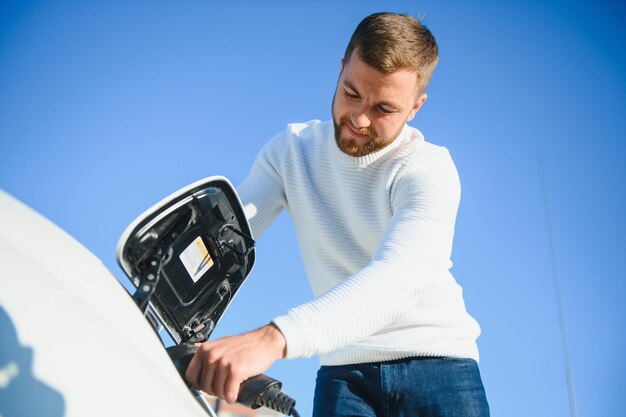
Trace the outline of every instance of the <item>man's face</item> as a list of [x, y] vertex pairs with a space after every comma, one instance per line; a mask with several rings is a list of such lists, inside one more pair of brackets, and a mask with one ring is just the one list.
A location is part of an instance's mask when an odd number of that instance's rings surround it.
[[392, 142], [400, 133], [405, 123], [412, 119], [426, 99], [426, 94], [419, 94], [416, 72], [403, 69], [387, 75], [364, 63], [354, 51], [348, 62], [342, 62], [342, 69], [333, 100], [332, 113], [335, 126], [335, 137], [339, 148], [345, 153], [352, 156], [363, 156], [383, 148]]

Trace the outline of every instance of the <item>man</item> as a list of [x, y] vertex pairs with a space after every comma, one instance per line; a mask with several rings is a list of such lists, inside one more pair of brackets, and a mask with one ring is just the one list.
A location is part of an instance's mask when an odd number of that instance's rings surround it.
[[322, 367], [318, 373], [314, 404], [314, 416], [487, 416], [489, 412], [477, 365], [478, 353], [475, 341], [480, 332], [479, 326], [466, 312], [460, 288], [449, 271], [453, 232], [461, 190], [456, 169], [446, 149], [426, 142], [420, 131], [407, 125], [427, 99], [425, 90], [438, 59], [438, 47], [430, 31], [410, 16], [379, 12], [364, 19], [357, 27], [346, 50], [332, 106], [333, 123], [316, 121], [292, 125], [271, 140], [261, 151], [239, 192], [255, 236], [259, 237], [285, 207], [294, 220], [303, 259], [316, 299], [294, 308], [267, 325], [246, 334], [224, 338], [202, 344], [187, 370], [187, 379], [202, 390], [235, 402], [241, 381], [265, 371], [276, 360], [320, 355]]

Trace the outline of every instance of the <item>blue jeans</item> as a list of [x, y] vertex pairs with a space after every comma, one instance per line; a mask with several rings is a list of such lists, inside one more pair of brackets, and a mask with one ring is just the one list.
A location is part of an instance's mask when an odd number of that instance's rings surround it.
[[385, 417], [489, 417], [489, 409], [477, 364], [471, 359], [435, 358], [430, 357], [422, 358], [417, 357], [387, 362], [336, 366], [322, 366], [317, 375], [314, 403], [313, 417], [346, 417], [350, 416]]

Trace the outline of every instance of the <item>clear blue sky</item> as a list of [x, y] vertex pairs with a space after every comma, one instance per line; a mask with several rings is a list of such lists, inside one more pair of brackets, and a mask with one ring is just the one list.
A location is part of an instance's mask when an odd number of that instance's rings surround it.
[[[142, 211], [172, 191], [205, 176], [220, 174], [240, 184], [260, 147], [289, 122], [328, 118], [341, 57], [352, 30], [365, 15], [382, 10], [411, 13], [422, 18], [438, 39], [441, 58], [429, 90], [428, 101], [411, 124], [423, 131], [429, 141], [448, 147], [460, 172], [463, 190], [453, 254], [453, 273], [463, 288], [468, 310], [482, 324], [480, 367], [494, 416], [569, 416], [569, 406], [538, 157], [543, 156], [556, 257], [579, 416], [615, 416], [623, 413], [622, 398], [626, 391], [625, 328], [626, 180], [626, 50], [626, 7], [623, 2], [540, 1], [230, 2], [189, 1], [37, 2], [4, 0], [0, 5], [0, 187], [47, 216], [94, 252], [120, 281], [125, 279], [113, 256], [120, 232]], [[311, 297], [290, 221], [284, 214], [258, 242], [257, 267], [214, 333], [215, 337], [253, 328]], [[285, 390], [297, 399], [301, 415], [310, 415], [317, 360], [280, 362], [268, 373], [284, 381]]]

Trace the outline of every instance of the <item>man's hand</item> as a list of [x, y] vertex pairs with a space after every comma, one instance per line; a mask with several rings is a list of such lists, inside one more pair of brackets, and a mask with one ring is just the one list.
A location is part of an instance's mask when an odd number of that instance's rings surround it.
[[286, 356], [286, 341], [279, 329], [274, 324], [269, 324], [260, 328], [241, 335], [225, 337], [201, 344], [191, 361], [185, 375], [188, 382], [204, 392], [224, 399], [231, 404], [235, 402], [238, 396], [240, 384], [248, 378], [262, 373], [266, 370], [277, 360]]

